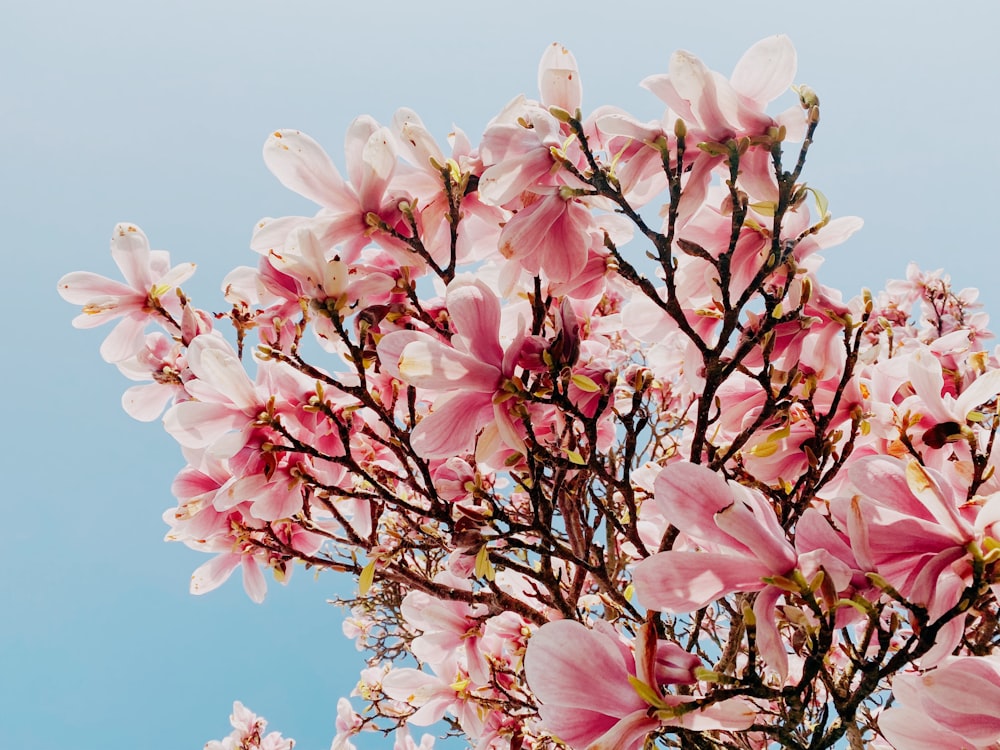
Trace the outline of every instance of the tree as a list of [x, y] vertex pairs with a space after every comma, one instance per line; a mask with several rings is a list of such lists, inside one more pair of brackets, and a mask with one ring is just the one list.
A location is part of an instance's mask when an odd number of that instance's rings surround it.
[[[362, 713], [341, 701], [336, 748], [364, 729], [399, 729], [398, 744], [413, 746], [408, 727], [445, 721], [480, 747], [729, 748], [925, 747], [988, 748], [1000, 741], [1000, 666], [996, 590], [1000, 509], [994, 454], [1000, 374], [973, 291], [953, 291], [946, 276], [909, 269], [906, 280], [848, 301], [819, 281], [820, 251], [846, 240], [862, 222], [831, 216], [825, 196], [801, 178], [821, 116], [817, 94], [800, 85], [797, 106], [773, 116], [765, 108], [793, 83], [796, 55], [787, 37], [772, 37], [750, 48], [727, 80], [686, 51], [673, 54], [668, 71], [642, 83], [668, 106], [662, 119], [645, 122], [610, 106], [583, 115], [577, 62], [561, 45], [546, 50], [539, 69], [540, 99], [515, 98], [488, 126], [478, 147], [456, 130], [447, 155], [412, 111], [399, 110], [389, 128], [363, 116], [348, 128], [345, 180], [320, 145], [299, 131], [275, 131], [264, 144], [265, 163], [284, 185], [319, 204], [317, 215], [261, 220], [251, 240], [259, 265], [235, 269], [223, 283], [228, 311], [210, 315], [179, 291], [195, 266], [174, 265], [133, 225], [116, 226], [110, 247], [126, 283], [76, 271], [58, 282], [64, 299], [83, 306], [81, 328], [117, 320], [100, 353], [141, 384], [126, 391], [122, 404], [135, 419], [162, 420], [188, 461], [172, 487], [179, 504], [167, 517], [172, 538], [214, 555], [191, 576], [193, 593], [212, 591], [239, 569], [250, 598], [265, 598], [265, 569], [284, 582], [296, 564], [357, 576], [347, 627], [372, 656], [359, 685]], [[237, 703], [231, 737], [207, 747], [286, 748], [290, 743]]]

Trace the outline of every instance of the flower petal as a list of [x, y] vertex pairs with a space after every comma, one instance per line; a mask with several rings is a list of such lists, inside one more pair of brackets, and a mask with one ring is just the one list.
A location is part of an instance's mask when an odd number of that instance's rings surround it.
[[755, 560], [740, 556], [704, 552], [668, 551], [655, 554], [639, 563], [633, 571], [633, 581], [638, 599], [645, 608], [677, 613], [687, 613], [701, 608], [729, 593], [756, 591], [764, 588], [763, 578], [774, 573]]
[[277, 130], [269, 136], [263, 147], [263, 156], [266, 166], [284, 186], [322, 206], [333, 208], [341, 206], [348, 194], [345, 184], [324, 149], [309, 136], [296, 130]]
[[736, 65], [730, 80], [731, 85], [739, 94], [750, 99], [760, 107], [775, 99], [789, 88], [793, 82], [797, 67], [797, 52], [788, 36], [776, 35], [759, 41], [749, 48]]

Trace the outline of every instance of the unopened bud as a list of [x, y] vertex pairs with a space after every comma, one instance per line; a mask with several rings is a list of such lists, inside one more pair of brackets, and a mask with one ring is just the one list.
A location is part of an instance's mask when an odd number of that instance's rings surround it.
[[817, 94], [812, 88], [804, 84], [800, 84], [791, 88], [798, 94], [802, 108], [808, 110], [814, 107], [818, 107], [820, 102]]
[[554, 118], [560, 122], [569, 124], [572, 121], [573, 117], [571, 113], [557, 106], [549, 106], [549, 112]]

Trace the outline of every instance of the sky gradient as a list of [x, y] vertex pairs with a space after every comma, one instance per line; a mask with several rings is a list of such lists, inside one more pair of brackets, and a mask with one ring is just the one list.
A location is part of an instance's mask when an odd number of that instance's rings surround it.
[[765, 35], [787, 33], [799, 49], [799, 75], [820, 94], [823, 118], [804, 176], [826, 194], [834, 216], [861, 215], [866, 228], [829, 254], [821, 279], [850, 296], [904, 274], [907, 262], [949, 270], [957, 287], [980, 286], [987, 311], [1000, 308], [996, 230], [1000, 151], [994, 143], [1000, 108], [999, 4], [983, 1], [944, 6], [932, 2], [736, 3], [614, 2], [403, 3], [268, 2], [63, 2], [7, 3], [0, 35], [0, 117], [7, 139], [0, 155], [0, 211], [7, 281], [0, 299], [6, 324], [2, 380], [7, 418], [0, 457], [5, 482], [0, 497], [6, 534], [0, 549], [0, 747], [48, 750], [70, 747], [181, 750], [224, 736], [233, 699], [241, 700], [305, 750], [330, 746], [338, 701], [356, 682], [362, 658], [341, 634], [341, 613], [325, 601], [353, 586], [351, 581], [297, 570], [287, 588], [271, 584], [265, 605], [251, 604], [236, 578], [204, 598], [187, 594], [189, 574], [208, 558], [163, 540], [171, 481], [184, 462], [158, 424], [133, 423], [120, 408], [120, 394], [129, 384], [96, 351], [107, 330], [76, 332], [69, 324], [76, 311], [56, 296], [56, 280], [73, 269], [116, 275], [107, 243], [116, 221], [133, 221], [176, 262], [195, 261], [200, 269], [184, 289], [201, 308], [222, 309], [218, 284], [229, 269], [256, 261], [247, 244], [259, 217], [314, 212], [308, 202], [280, 187], [259, 156], [266, 134], [277, 128], [298, 128], [322, 142], [341, 168], [343, 135], [352, 118], [365, 112], [386, 123], [399, 105], [414, 108], [441, 139], [456, 124], [476, 140], [490, 118], [517, 93], [535, 96], [537, 60], [554, 39], [571, 48], [581, 67], [585, 109], [616, 103], [644, 120], [661, 116], [661, 103], [636, 85], [649, 74], [665, 72], [670, 51], [684, 47], [727, 74], [746, 48]]

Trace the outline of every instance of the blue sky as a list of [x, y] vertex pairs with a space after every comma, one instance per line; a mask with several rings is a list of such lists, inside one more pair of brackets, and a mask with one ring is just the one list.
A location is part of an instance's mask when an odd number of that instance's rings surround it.
[[5, 482], [0, 497], [4, 531], [0, 556], [0, 747], [52, 750], [68, 747], [179, 750], [225, 736], [232, 700], [240, 699], [307, 750], [330, 746], [337, 700], [354, 686], [362, 659], [341, 634], [341, 614], [325, 602], [352, 582], [298, 570], [287, 588], [272, 585], [265, 605], [250, 604], [237, 581], [200, 599], [186, 593], [190, 573], [204, 558], [178, 545], [164, 545], [161, 513], [173, 503], [168, 487], [183, 460], [158, 425], [135, 424], [120, 410], [119, 395], [130, 383], [98, 358], [104, 331], [74, 331], [68, 323], [76, 312], [55, 295], [56, 280], [65, 272], [84, 269], [113, 274], [107, 240], [116, 221], [135, 222], [176, 261], [196, 261], [199, 273], [184, 288], [202, 308], [222, 308], [218, 284], [231, 267], [256, 262], [246, 245], [258, 218], [314, 210], [271, 178], [259, 155], [266, 135], [275, 128], [296, 127], [321, 141], [341, 166], [343, 134], [352, 117], [365, 112], [386, 123], [398, 106], [410, 106], [442, 138], [455, 123], [476, 138], [490, 117], [518, 92], [534, 94], [538, 59], [547, 44], [557, 39], [574, 51], [582, 71], [585, 108], [617, 103], [644, 119], [660, 116], [661, 103], [636, 85], [646, 75], [664, 71], [671, 50], [684, 47], [725, 73], [753, 41], [774, 33], [789, 33], [799, 50], [799, 75], [821, 96], [823, 120], [805, 174], [810, 184], [823, 190], [835, 215], [860, 214], [867, 224], [849, 243], [828, 253], [826, 282], [852, 294], [902, 275], [909, 260], [950, 271], [957, 286], [980, 286], [988, 311], [1000, 305], [996, 240], [1000, 50], [995, 38], [1000, 9], [994, 2], [714, 3], [645, 2], [360, 3], [296, 0], [281, 2], [63, 2], [5, 3], [0, 39], [0, 119], [6, 138], [0, 157], [0, 225], [4, 226], [3, 365], [6, 423], [0, 455]]

